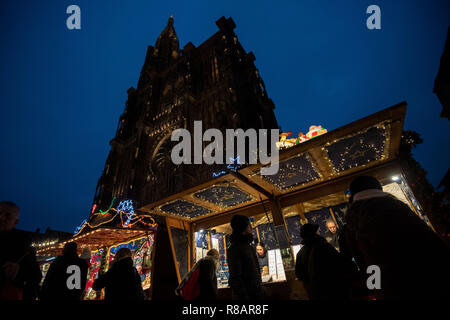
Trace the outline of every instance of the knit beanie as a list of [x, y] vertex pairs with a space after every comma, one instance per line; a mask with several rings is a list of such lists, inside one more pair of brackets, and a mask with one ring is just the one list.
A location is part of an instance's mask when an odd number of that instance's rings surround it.
[[313, 237], [317, 232], [319, 228], [319, 225], [308, 223], [303, 225], [300, 228], [300, 235], [302, 239], [308, 239]]
[[382, 187], [379, 181], [375, 178], [371, 176], [358, 176], [351, 182], [350, 187], [350, 193], [352, 198], [358, 193], [365, 190], [374, 189], [382, 190]]

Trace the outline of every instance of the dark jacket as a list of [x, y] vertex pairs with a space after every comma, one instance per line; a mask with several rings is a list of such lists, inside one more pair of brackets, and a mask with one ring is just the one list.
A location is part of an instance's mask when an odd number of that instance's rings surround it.
[[[32, 300], [36, 298], [36, 291], [42, 278], [42, 274], [38, 265], [35, 252], [31, 246], [31, 240], [27, 234], [17, 229], [13, 229], [10, 231], [6, 231], [0, 232], [0, 266], [3, 266], [6, 262], [19, 263], [19, 270], [17, 275], [12, 284], [17, 287], [23, 289], [23, 300]], [[5, 282], [4, 274], [0, 270], [0, 286], [3, 286]]]
[[255, 247], [250, 244], [250, 239], [240, 235], [232, 234], [230, 238], [231, 243], [227, 251], [227, 260], [229, 268], [229, 284], [232, 290], [232, 298], [237, 300], [260, 299], [264, 298], [264, 293], [262, 285], [261, 273]]
[[360, 250], [365, 267], [372, 265], [379, 265], [381, 272], [381, 283], [382, 297], [386, 299], [398, 299], [449, 298], [450, 283], [449, 277], [450, 263], [450, 250], [428, 226], [407, 205], [393, 197], [387, 195], [383, 197], [377, 197], [356, 201], [348, 208], [345, 218], [351, 237], [357, 244], [353, 246]]
[[113, 263], [113, 264], [107, 272], [94, 281], [93, 285], [93, 289], [98, 291], [105, 287], [105, 300], [145, 300], [140, 277], [136, 269], [133, 265], [133, 260], [128, 257]]
[[[80, 258], [75, 254], [68, 254], [58, 257], [51, 263], [43, 283], [40, 298], [42, 300], [80, 300], [86, 285], [88, 268], [86, 261]], [[80, 289], [69, 289], [67, 283], [69, 278], [75, 275], [74, 271], [70, 273], [68, 268], [73, 265], [79, 266], [80, 272]]]
[[331, 231], [327, 230], [324, 235], [324, 237], [328, 243], [329, 243], [337, 250], [339, 250], [339, 240], [338, 242], [339, 234], [339, 230], [335, 233], [333, 234]]
[[265, 266], [268, 266], [268, 257], [267, 252], [265, 249], [263, 255], [259, 256], [261, 255], [257, 254], [259, 264], [261, 272], [262, 272], [262, 268]]
[[207, 256], [199, 261], [200, 272], [199, 276], [200, 288], [200, 294], [197, 300], [213, 300], [217, 299], [217, 285], [216, 266], [214, 261], [212, 257]]
[[346, 270], [344, 261], [334, 247], [329, 244], [323, 237], [316, 236], [313, 238], [303, 240], [303, 246], [297, 254], [295, 272], [298, 279], [303, 281], [311, 300], [317, 300], [324, 299], [328, 300], [345, 299], [349, 299], [350, 290], [349, 279], [349, 275]]

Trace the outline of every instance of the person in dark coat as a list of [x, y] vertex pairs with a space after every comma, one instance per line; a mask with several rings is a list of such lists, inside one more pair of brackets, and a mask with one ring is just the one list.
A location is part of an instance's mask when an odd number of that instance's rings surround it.
[[361, 257], [364, 270], [369, 266], [374, 265], [379, 266], [381, 273], [381, 290], [376, 291], [377, 297], [385, 299], [413, 299], [450, 298], [450, 250], [425, 222], [404, 203], [393, 196], [382, 191], [382, 186], [378, 180], [369, 176], [359, 176], [350, 183], [351, 203], [344, 217], [350, 234], [348, 238], [354, 242], [350, 247]]
[[[78, 257], [77, 250], [77, 244], [74, 242], [67, 242], [63, 249], [63, 255], [56, 258], [50, 265], [42, 286], [40, 298], [42, 300], [71, 300], [75, 301], [80, 300], [85, 289], [87, 278], [88, 267], [86, 261]], [[76, 265], [79, 269], [79, 275], [71, 268]], [[76, 285], [74, 287], [69, 287], [68, 283]], [[79, 279], [73, 278], [78, 276], [80, 277]]]
[[319, 226], [307, 223], [300, 228], [300, 232], [303, 246], [297, 254], [296, 261], [295, 271], [297, 278], [303, 282], [308, 293], [310, 300], [336, 300], [349, 299], [350, 292], [349, 275], [346, 271], [345, 264], [338, 251], [332, 246], [322, 237], [317, 234]]
[[207, 252], [206, 256], [199, 260], [183, 278], [179, 286], [177, 287], [176, 292], [177, 296], [181, 296], [181, 292], [185, 284], [189, 279], [194, 271], [198, 268], [200, 268], [199, 273], [200, 294], [195, 300], [203, 301], [208, 300], [216, 300], [218, 291], [217, 284], [217, 277], [216, 273], [217, 267], [219, 263], [219, 252], [215, 249], [211, 249]]
[[264, 243], [259, 242], [256, 246], [256, 250], [259, 264], [261, 272], [262, 275], [263, 271], [264, 266], [267, 266], [268, 268], [268, 258], [267, 251], [264, 244]]
[[232, 290], [232, 298], [238, 300], [256, 300], [264, 298], [264, 291], [262, 285], [261, 271], [256, 253], [255, 247], [251, 245], [253, 238], [250, 222], [247, 217], [239, 215], [234, 215], [231, 220], [232, 234], [230, 237], [230, 245], [227, 251], [227, 258], [229, 269], [229, 284]]
[[339, 234], [338, 229], [334, 221], [330, 219], [326, 221], [326, 223], [327, 231], [325, 232], [324, 237], [327, 241], [329, 243], [337, 250], [339, 251], [339, 245], [338, 238]]
[[350, 271], [351, 300], [369, 300], [369, 291], [366, 284], [367, 273], [362, 268], [364, 264], [363, 262], [363, 258], [356, 248], [348, 247], [355, 244], [354, 240], [351, 239], [352, 234], [348, 232], [346, 223], [340, 229], [338, 240], [340, 249], [339, 252], [349, 273]]
[[130, 249], [126, 248], [122, 248], [117, 251], [113, 264], [105, 274], [99, 276], [94, 282], [92, 289], [98, 291], [105, 288], [105, 300], [136, 300], [134, 301], [144, 300], [145, 298], [140, 277], [136, 269], [133, 265], [132, 254]]
[[20, 209], [15, 203], [4, 201], [0, 203], [0, 300], [35, 300], [36, 298], [38, 285], [42, 278], [42, 274], [36, 259], [36, 254], [31, 245], [31, 238], [25, 233], [15, 228], [19, 220]]

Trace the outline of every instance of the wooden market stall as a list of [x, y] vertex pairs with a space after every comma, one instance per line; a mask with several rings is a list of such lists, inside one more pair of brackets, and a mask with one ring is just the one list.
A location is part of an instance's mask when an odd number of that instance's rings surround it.
[[96, 292], [92, 290], [92, 285], [98, 274], [106, 272], [117, 250], [122, 247], [127, 247], [132, 250], [134, 263], [141, 277], [143, 289], [150, 295], [151, 291], [153, 259], [154, 261], [153, 249], [155, 241], [155, 234], [157, 230], [157, 225], [154, 219], [149, 215], [138, 215], [131, 213], [120, 211], [108, 210], [105, 212], [98, 212], [91, 215], [88, 221], [85, 221], [76, 233], [71, 238], [41, 249], [37, 250], [37, 255], [46, 262], [41, 266], [44, 276], [47, 270], [54, 257], [61, 255], [64, 245], [69, 242], [76, 242], [78, 247], [79, 255], [86, 246], [90, 249], [91, 253], [90, 265], [88, 273], [88, 279], [84, 299], [89, 300], [103, 299], [104, 292]]
[[[234, 213], [251, 217], [255, 238], [270, 244], [275, 265], [271, 270], [272, 281], [266, 284], [273, 298], [298, 298], [302, 295], [295, 290], [294, 268], [295, 254], [298, 250], [300, 241], [299, 226], [308, 221], [319, 224], [323, 234], [325, 220], [333, 219], [338, 226], [342, 224], [347, 201], [346, 191], [351, 181], [358, 175], [371, 175], [380, 180], [385, 191], [392, 193], [405, 202], [423, 219], [431, 226], [409, 187], [398, 161], [400, 142], [407, 104], [403, 102], [337, 129], [280, 151], [278, 173], [271, 176], [260, 175], [261, 164], [243, 166], [195, 187], [143, 206], [140, 210], [165, 218], [170, 248], [161, 249], [171, 251], [171, 260], [161, 263], [167, 272], [168, 264], [172, 265], [178, 283], [198, 259], [202, 257], [207, 249], [214, 247], [222, 254], [218, 279], [221, 297], [230, 298], [227, 282], [226, 249], [230, 232], [229, 222]], [[154, 264], [159, 263], [158, 254]], [[167, 296], [172, 289], [169, 285]]]

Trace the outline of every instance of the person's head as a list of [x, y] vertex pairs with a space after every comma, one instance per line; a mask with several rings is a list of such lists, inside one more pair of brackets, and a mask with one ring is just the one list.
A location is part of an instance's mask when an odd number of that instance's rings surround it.
[[302, 239], [307, 240], [314, 238], [319, 234], [317, 234], [319, 227], [319, 226], [315, 224], [314, 224], [309, 223], [305, 224], [300, 227], [300, 235]]
[[256, 247], [257, 254], [260, 256], [263, 256], [265, 252], [265, 248], [264, 244], [260, 242], [260, 243], [257, 244]]
[[82, 252], [80, 256], [80, 258], [87, 260], [90, 260], [91, 258], [91, 251], [89, 247], [84, 247], [82, 250]]
[[337, 232], [337, 228], [335, 222], [332, 220], [330, 219], [326, 221], [326, 225], [328, 230], [332, 233], [335, 234]]
[[19, 221], [20, 209], [15, 203], [7, 201], [4, 201], [0, 202], [0, 231], [10, 231], [16, 226]]
[[122, 260], [126, 258], [130, 258], [132, 257], [132, 253], [130, 249], [125, 247], [121, 248], [116, 252], [116, 254], [114, 260], [116, 262]]
[[381, 190], [383, 190], [381, 185], [379, 181], [375, 178], [371, 176], [357, 176], [351, 183], [349, 188], [350, 192], [350, 200], [348, 201], [352, 202], [356, 194], [362, 191], [374, 189]]
[[207, 253], [206, 255], [209, 257], [213, 258], [215, 265], [216, 269], [217, 268], [219, 261], [220, 255], [218, 251], [219, 250], [214, 249], [210, 249]]
[[75, 242], [69, 242], [65, 244], [63, 250], [63, 256], [70, 256], [77, 255], [77, 243]]
[[252, 234], [252, 230], [250, 222], [248, 217], [240, 215], [234, 215], [231, 220], [230, 223], [234, 234]]
[[207, 252], [207, 256], [210, 256], [216, 259], [219, 259], [220, 255], [218, 251], [219, 250], [213, 249], [211, 249]]

